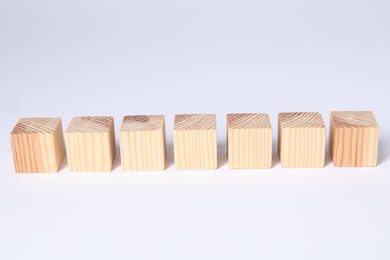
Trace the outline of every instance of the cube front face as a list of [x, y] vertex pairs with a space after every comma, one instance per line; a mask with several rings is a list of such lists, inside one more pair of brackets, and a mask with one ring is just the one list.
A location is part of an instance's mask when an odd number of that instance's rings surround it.
[[58, 172], [59, 169], [65, 155], [65, 149], [63, 136], [61, 118], [21, 118], [11, 133], [11, 142], [16, 173], [43, 173]]
[[325, 163], [325, 151], [326, 139], [325, 126], [321, 114], [312, 112], [301, 112], [297, 113], [279, 113], [279, 154], [282, 167], [287, 168], [317, 168], [324, 167]]
[[332, 160], [335, 166], [342, 167], [373, 167], [377, 165], [378, 142], [379, 128], [373, 113], [368, 111], [338, 111], [336, 112], [331, 112], [330, 121], [330, 151]]
[[114, 125], [113, 117], [75, 117], [72, 120], [66, 132], [67, 153], [69, 170], [72, 172], [106, 172], [111, 171], [116, 152], [115, 146]]
[[200, 170], [217, 169], [217, 141], [216, 120], [216, 116], [212, 114], [192, 114], [188, 115], [175, 115], [174, 138], [174, 157], [176, 170]]
[[127, 116], [124, 118], [120, 132], [120, 145], [121, 153], [122, 169], [126, 171], [155, 170], [165, 170], [166, 154], [165, 123], [164, 115], [143, 115], [141, 116]]
[[228, 155], [229, 167], [233, 169], [244, 169], [267, 168], [272, 168], [272, 130], [268, 114], [228, 114], [227, 119], [227, 129], [228, 127], [227, 135]]

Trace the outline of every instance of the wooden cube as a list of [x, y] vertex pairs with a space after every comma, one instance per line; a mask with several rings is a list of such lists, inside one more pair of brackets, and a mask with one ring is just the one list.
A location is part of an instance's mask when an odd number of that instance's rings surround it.
[[373, 113], [368, 111], [340, 111], [338, 112], [331, 112], [330, 117], [330, 151], [332, 160], [335, 166], [354, 167], [377, 166], [378, 142], [378, 132], [379, 128]]
[[324, 167], [325, 161], [325, 152], [326, 138], [324, 122], [320, 113], [312, 112], [300, 112], [298, 113], [279, 113], [279, 154], [282, 167], [289, 168], [313, 168]]
[[227, 114], [227, 137], [228, 155], [229, 167], [233, 169], [272, 168], [272, 132], [270, 120], [268, 114], [250, 113], [241, 113], [239, 114]]
[[104, 172], [111, 171], [116, 153], [114, 131], [114, 122], [113, 117], [101, 116], [95, 116], [93, 117], [87, 116], [81, 117], [74, 117], [71, 122], [66, 131], [67, 154], [69, 170], [72, 172]]
[[174, 160], [176, 169], [192, 170], [217, 169], [217, 142], [216, 119], [216, 114], [181, 114], [175, 115], [174, 126]]
[[39, 173], [58, 172], [65, 155], [65, 151], [62, 127], [61, 118], [21, 118], [16, 125], [10, 134], [14, 161], [15, 169], [16, 173]]
[[137, 170], [164, 170], [165, 168], [166, 153], [165, 134], [165, 119], [163, 115], [135, 115], [133, 116], [125, 116], [120, 131], [120, 144], [122, 169], [126, 171]]

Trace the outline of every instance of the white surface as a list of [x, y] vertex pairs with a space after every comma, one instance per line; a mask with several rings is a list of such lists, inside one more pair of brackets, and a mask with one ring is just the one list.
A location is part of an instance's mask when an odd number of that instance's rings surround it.
[[[389, 142], [390, 27], [390, 2], [377, 0], [289, 1], [219, 1], [213, 0], [181, 1], [54, 1], [0, 0], [0, 259], [390, 259], [390, 189]], [[36, 116], [62, 116], [65, 129], [73, 115], [111, 115], [115, 117], [117, 131], [124, 114], [166, 114], [169, 151], [169, 168], [162, 172], [121, 172], [118, 155], [115, 170], [111, 173], [70, 174], [66, 166], [57, 174], [18, 175], [14, 173], [9, 134], [19, 117]], [[335, 168], [329, 161], [324, 169], [281, 169], [278, 158], [274, 157], [274, 167], [269, 170], [229, 170], [225, 159], [225, 114], [232, 112], [268, 112], [272, 119], [275, 148], [277, 132], [277, 111], [321, 111], [328, 127], [329, 112], [333, 110], [373, 110], [380, 125], [379, 167], [373, 168]], [[175, 171], [172, 162], [172, 127], [174, 113], [217, 113], [218, 123], [220, 168], [215, 171], [195, 172]]]

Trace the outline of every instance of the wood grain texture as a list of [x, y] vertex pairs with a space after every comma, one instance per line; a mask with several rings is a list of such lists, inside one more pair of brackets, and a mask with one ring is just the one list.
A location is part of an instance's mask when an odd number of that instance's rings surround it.
[[157, 170], [165, 170], [166, 152], [165, 127], [165, 119], [163, 115], [135, 115], [133, 116], [128, 116], [124, 117], [120, 131], [120, 139], [121, 159], [122, 169], [126, 171]]
[[278, 141], [279, 154], [282, 167], [287, 168], [315, 168], [324, 167], [325, 161], [325, 152], [326, 138], [324, 122], [320, 113], [312, 112], [299, 112], [295, 113], [280, 113], [278, 118], [279, 124]]
[[229, 168], [234, 169], [243, 169], [266, 168], [272, 168], [272, 132], [270, 120], [268, 114], [252, 113], [241, 113], [237, 114], [227, 114], [227, 139]]
[[16, 173], [41, 173], [58, 172], [65, 155], [65, 148], [63, 135], [61, 118], [21, 118], [16, 125], [10, 134], [15, 168]]
[[342, 167], [372, 167], [377, 165], [378, 145], [379, 126], [373, 113], [369, 111], [336, 111], [330, 113], [330, 152], [332, 160], [335, 166]]
[[174, 160], [176, 169], [183, 170], [194, 170], [217, 169], [217, 142], [216, 119], [216, 114], [180, 114], [175, 116], [174, 125]]
[[71, 122], [66, 131], [66, 135], [67, 153], [69, 170], [72, 172], [104, 172], [111, 171], [116, 154], [114, 130], [114, 121], [113, 117], [103, 116], [95, 116], [93, 117], [87, 116], [81, 117], [74, 117]]

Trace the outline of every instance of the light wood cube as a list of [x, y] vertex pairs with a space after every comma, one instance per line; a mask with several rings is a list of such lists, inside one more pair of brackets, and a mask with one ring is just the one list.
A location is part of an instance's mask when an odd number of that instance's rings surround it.
[[270, 120], [268, 114], [250, 113], [241, 113], [239, 114], [227, 114], [227, 137], [228, 155], [229, 167], [233, 169], [272, 168], [272, 132]]
[[375, 166], [377, 165], [378, 143], [378, 136], [379, 128], [373, 113], [368, 111], [339, 111], [330, 113], [330, 151], [332, 160], [335, 166], [354, 167], [360, 167]]
[[166, 153], [165, 132], [165, 119], [163, 115], [135, 115], [133, 116], [125, 116], [120, 131], [120, 144], [122, 169], [126, 171], [143, 170], [165, 170]]
[[183, 170], [194, 170], [217, 169], [217, 142], [216, 119], [216, 114], [180, 114], [175, 116], [174, 125], [174, 160], [176, 169]]
[[114, 131], [114, 121], [113, 117], [101, 116], [96, 116], [92, 117], [88, 116], [82, 117], [74, 117], [71, 122], [66, 131], [67, 154], [69, 170], [72, 172], [104, 172], [111, 171], [116, 153]]
[[301, 112], [297, 113], [279, 113], [279, 144], [278, 142], [281, 166], [287, 168], [315, 168], [324, 167], [325, 161], [325, 152], [326, 138], [324, 122], [320, 113], [312, 112]]
[[16, 125], [10, 134], [13, 154], [15, 169], [16, 173], [39, 173], [58, 172], [65, 155], [65, 151], [63, 135], [61, 118], [21, 118]]

